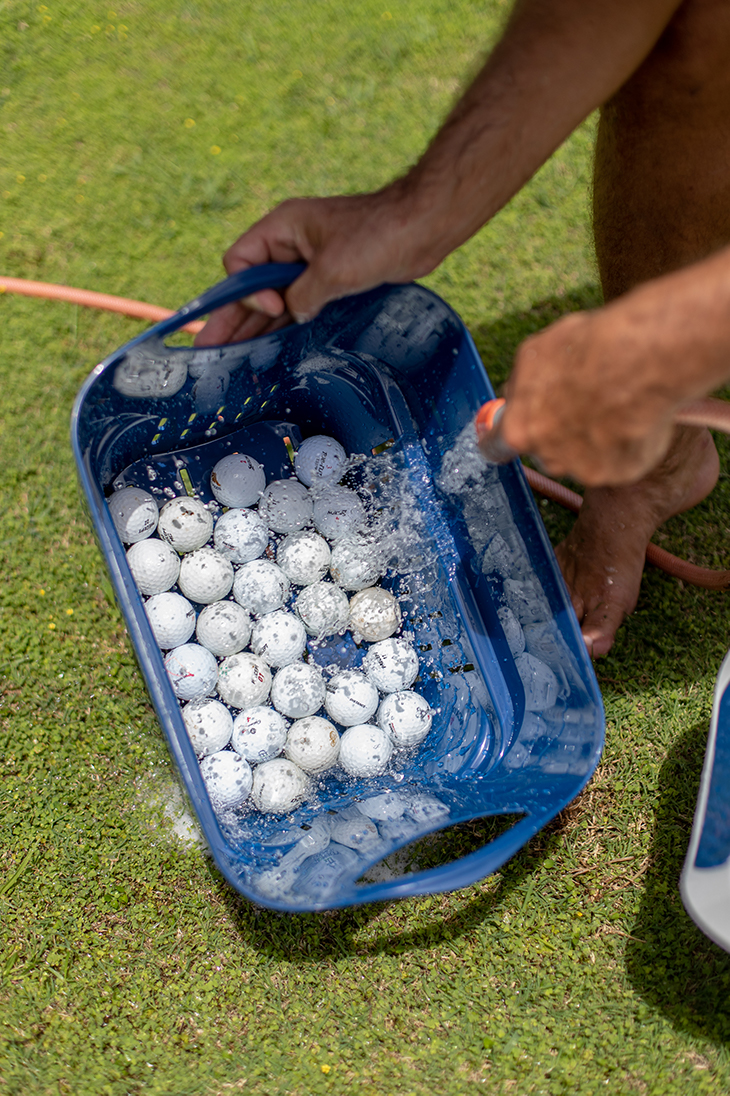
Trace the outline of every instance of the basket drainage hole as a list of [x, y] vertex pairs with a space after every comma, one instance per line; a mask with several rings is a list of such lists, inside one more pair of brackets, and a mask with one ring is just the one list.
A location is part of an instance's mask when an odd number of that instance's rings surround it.
[[395, 851], [368, 869], [357, 881], [358, 886], [395, 880], [413, 873], [431, 870], [451, 863], [479, 850], [509, 830], [524, 817], [524, 812], [495, 815], [464, 822], [424, 836]]

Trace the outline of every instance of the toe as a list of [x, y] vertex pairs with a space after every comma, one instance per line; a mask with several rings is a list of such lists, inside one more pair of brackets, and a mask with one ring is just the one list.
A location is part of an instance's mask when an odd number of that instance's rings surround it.
[[581, 629], [583, 637], [590, 654], [594, 658], [604, 656], [610, 651], [615, 639], [616, 633], [626, 615], [625, 611], [619, 604], [608, 602], [602, 602], [584, 616]]

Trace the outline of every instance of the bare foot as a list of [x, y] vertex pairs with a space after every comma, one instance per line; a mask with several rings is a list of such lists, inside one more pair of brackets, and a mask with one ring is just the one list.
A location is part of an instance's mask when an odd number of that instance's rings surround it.
[[617, 630], [625, 616], [633, 612], [637, 602], [647, 546], [655, 530], [670, 517], [694, 506], [714, 488], [719, 472], [719, 460], [709, 430], [683, 427], [677, 429], [668, 454], [657, 468], [639, 483], [628, 487], [587, 489], [579, 516], [571, 532], [555, 551], [566, 581], [588, 650], [592, 657], [604, 655], [610, 650]]

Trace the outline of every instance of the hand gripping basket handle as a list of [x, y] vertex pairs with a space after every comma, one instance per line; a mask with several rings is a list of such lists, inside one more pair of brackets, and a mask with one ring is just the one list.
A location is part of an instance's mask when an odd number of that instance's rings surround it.
[[212, 287], [185, 305], [178, 311], [145, 332], [143, 338], [152, 336], [163, 337], [227, 304], [268, 288], [282, 289], [288, 286], [300, 276], [306, 268], [305, 264], [295, 263], [267, 263], [238, 272]]

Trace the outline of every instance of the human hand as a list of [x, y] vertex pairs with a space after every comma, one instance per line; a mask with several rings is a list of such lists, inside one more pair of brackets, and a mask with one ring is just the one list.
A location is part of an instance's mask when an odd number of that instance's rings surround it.
[[376, 193], [345, 197], [293, 199], [282, 203], [244, 233], [223, 256], [228, 275], [264, 262], [307, 262], [307, 270], [282, 294], [268, 289], [214, 312], [194, 342], [198, 347], [250, 339], [294, 320], [301, 323], [314, 317], [327, 302], [352, 293], [365, 291], [385, 281], [403, 283], [430, 272], [440, 259], [430, 257], [424, 242], [425, 234], [417, 229], [402, 183]]
[[688, 391], [681, 370], [673, 369], [673, 352], [658, 326], [626, 297], [600, 310], [569, 315], [522, 343], [517, 352], [514, 368], [506, 389], [507, 403], [499, 423], [504, 442], [518, 452], [534, 455], [548, 474], [572, 477], [589, 486], [635, 483], [659, 463], [671, 442], [674, 413], [693, 392]]

